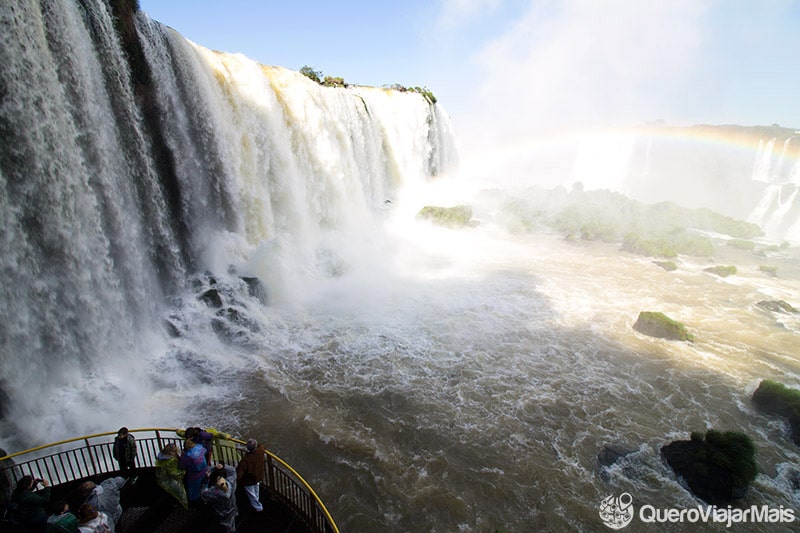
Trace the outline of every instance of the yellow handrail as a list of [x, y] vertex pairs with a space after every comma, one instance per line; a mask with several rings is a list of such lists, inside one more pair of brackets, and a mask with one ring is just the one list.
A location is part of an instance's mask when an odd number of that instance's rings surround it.
[[[293, 468], [289, 464], [272, 452], [268, 450], [266, 452], [271, 458], [279, 463], [296, 477], [310, 494], [313, 498], [325, 516], [329, 524], [333, 529], [333, 533], [339, 533], [339, 530], [327, 508], [320, 498], [306, 480]], [[88, 442], [88, 439], [118, 435], [116, 431], [112, 431], [82, 436], [50, 443], [21, 451], [10, 454], [0, 458], [0, 466], [3, 461], [49, 448], [83, 440]], [[177, 435], [181, 428], [137, 428], [135, 429], [129, 429], [129, 433], [146, 432], [175, 432]], [[229, 440], [238, 444], [246, 446], [246, 442], [240, 439], [226, 435], [224, 440]]]

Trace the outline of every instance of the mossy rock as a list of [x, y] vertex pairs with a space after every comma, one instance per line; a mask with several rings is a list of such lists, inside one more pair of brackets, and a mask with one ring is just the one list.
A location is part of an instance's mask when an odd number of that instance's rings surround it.
[[654, 264], [660, 267], [666, 271], [671, 272], [677, 270], [677, 266], [675, 262], [669, 261], [655, 261]]
[[796, 313], [800, 312], [790, 304], [788, 302], [781, 300], [764, 300], [759, 302], [755, 305], [765, 310], [773, 312], [788, 313]]
[[689, 341], [693, 341], [694, 337], [688, 332], [683, 324], [668, 317], [660, 312], [644, 312], [640, 312], [637, 322], [633, 325], [633, 329], [645, 335], [672, 340]]
[[702, 439], [700, 432], [693, 432], [691, 440], [683, 441], [675, 441], [661, 448], [661, 452], [669, 465], [677, 475], [683, 478], [691, 491], [699, 498], [712, 505], [726, 505], [744, 497], [750, 484], [755, 478], [758, 471], [755, 459], [755, 447], [750, 437], [742, 432], [709, 430]]
[[464, 205], [459, 205], [452, 207], [428, 206], [423, 207], [417, 215], [417, 218], [431, 221], [435, 224], [454, 229], [461, 228], [469, 226], [472, 216], [472, 207]]
[[792, 440], [800, 446], [800, 390], [792, 389], [787, 387], [781, 383], [770, 380], [763, 380], [755, 392], [751, 400], [756, 409], [763, 413], [785, 417], [788, 421], [790, 426]]
[[715, 265], [715, 266], [704, 269], [704, 271], [722, 277], [727, 277], [731, 275], [735, 275], [737, 272], [737, 268], [732, 265], [727, 266], [723, 265]]

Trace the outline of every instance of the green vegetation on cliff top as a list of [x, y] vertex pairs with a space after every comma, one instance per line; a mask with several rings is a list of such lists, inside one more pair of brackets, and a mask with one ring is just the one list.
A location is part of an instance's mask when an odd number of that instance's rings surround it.
[[[305, 65], [298, 71], [311, 80], [321, 85], [328, 87], [339, 87], [343, 88], [348, 86], [342, 77], [324, 76], [322, 72], [307, 65]], [[388, 89], [403, 92], [413, 92], [422, 95], [429, 104], [435, 104], [438, 100], [433, 93], [426, 87], [421, 87], [417, 86], [411, 87], [406, 87], [400, 84], [392, 84], [392, 85], [383, 86]]]

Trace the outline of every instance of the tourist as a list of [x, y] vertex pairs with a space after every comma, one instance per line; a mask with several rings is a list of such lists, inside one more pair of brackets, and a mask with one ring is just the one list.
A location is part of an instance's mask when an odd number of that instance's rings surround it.
[[51, 510], [51, 514], [47, 519], [47, 533], [76, 533], [78, 529], [78, 518], [70, 511], [68, 503], [62, 499], [53, 504]]
[[[15, 478], [14, 473], [15, 467], [15, 463], [13, 459], [9, 458], [0, 461], [0, 498], [3, 498], [0, 502], [4, 504], [10, 501], [11, 495], [15, 486]], [[5, 457], [9, 454], [4, 449], [0, 448], [0, 457]]]
[[79, 524], [78, 529], [78, 533], [114, 533], [114, 524], [104, 512], [98, 510], [90, 504], [83, 504], [79, 510], [78, 515]]
[[185, 432], [185, 438], [187, 439], [191, 438], [194, 442], [203, 446], [205, 450], [206, 461], [209, 466], [212, 462], [213, 454], [213, 444], [214, 434], [199, 427], [188, 427]]
[[179, 461], [179, 467], [186, 471], [186, 478], [188, 497], [189, 502], [197, 501], [200, 497], [201, 485], [207, 474], [209, 469], [205, 454], [205, 449], [202, 445], [198, 444], [191, 438], [185, 439], [184, 452]]
[[104, 480], [98, 485], [91, 481], [87, 481], [81, 484], [79, 488], [80, 494], [85, 498], [83, 503], [91, 505], [95, 509], [107, 515], [109, 522], [113, 530], [115, 524], [118, 522], [122, 514], [122, 508], [120, 502], [120, 493], [122, 488], [125, 484], [126, 480], [121, 477], [115, 477]]
[[[12, 494], [11, 500], [17, 504], [21, 520], [27, 527], [28, 531], [35, 532], [46, 532], [47, 512], [45, 509], [49, 502], [50, 498], [50, 488], [48, 480], [36, 479], [27, 474], [18, 480], [17, 485]], [[43, 488], [39, 490], [36, 488], [41, 484]]]
[[188, 502], [186, 489], [183, 482], [185, 472], [180, 467], [178, 449], [176, 443], [171, 443], [166, 445], [158, 455], [156, 459], [155, 472], [156, 481], [160, 487], [179, 502], [184, 509], [188, 508]]
[[[124, 474], [135, 469], [135, 462], [137, 454], [137, 450], [135, 438], [129, 431], [127, 427], [121, 427], [113, 444], [112, 454], [119, 464], [120, 471]], [[136, 477], [135, 474], [131, 480], [131, 483], [135, 483]]]
[[258, 443], [255, 439], [249, 439], [246, 445], [247, 452], [242, 458], [236, 468], [237, 474], [237, 480], [244, 488], [253, 509], [258, 512], [263, 511], [263, 507], [259, 499], [260, 485], [265, 479], [265, 459], [266, 451], [263, 445]]
[[202, 490], [202, 499], [210, 505], [215, 512], [221, 525], [226, 533], [230, 533], [235, 532], [236, 528], [235, 522], [238, 512], [235, 495], [236, 485], [236, 472], [233, 467], [218, 464], [209, 475], [210, 480], [208, 486]]

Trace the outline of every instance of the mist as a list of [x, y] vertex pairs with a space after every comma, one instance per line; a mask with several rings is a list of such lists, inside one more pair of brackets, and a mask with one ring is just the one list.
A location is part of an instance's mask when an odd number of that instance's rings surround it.
[[[461, 174], [485, 188], [541, 186], [570, 188], [578, 181], [588, 190], [609, 189], [647, 203], [670, 201], [686, 207], [709, 207], [727, 215], [760, 223], [756, 211], [770, 193], [753, 178], [757, 162], [766, 160], [775, 183], [798, 183], [797, 159], [784, 157], [782, 144], [792, 136], [800, 119], [781, 94], [800, 83], [792, 64], [798, 38], [786, 22], [797, 9], [797, 3], [725, 3], [710, 1], [647, 2], [566, 0], [561, 2], [444, 2], [439, 23], [445, 41], [458, 42], [458, 31], [474, 30], [480, 19], [495, 31], [469, 54], [469, 74], [456, 83], [459, 92], [442, 80], [455, 97], [453, 102], [444, 97], [456, 126], [462, 155]], [[700, 130], [699, 125], [752, 127], [783, 125], [774, 131], [741, 129]], [[770, 234], [775, 239], [800, 238], [791, 223]], [[782, 200], [774, 200], [767, 211], [786, 210], [792, 190], [784, 190]], [[495, 22], [502, 12], [507, 24]], [[766, 146], [772, 140], [780, 146]], [[517, 14], [507, 15], [516, 6]]]

